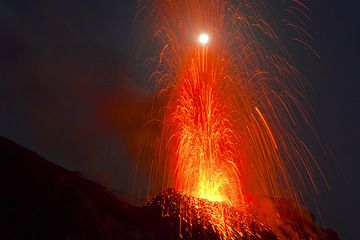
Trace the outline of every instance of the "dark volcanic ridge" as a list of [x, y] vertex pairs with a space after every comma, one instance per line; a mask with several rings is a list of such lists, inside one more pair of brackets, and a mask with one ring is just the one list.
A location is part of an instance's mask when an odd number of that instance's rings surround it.
[[[2, 223], [1, 239], [129, 239], [180, 239], [180, 232], [183, 239], [219, 239], [221, 235], [202, 217], [204, 208], [199, 209], [183, 203], [196, 201], [207, 208], [220, 203], [213, 203], [183, 195], [172, 189], [168, 189], [156, 196], [141, 207], [136, 207], [124, 202], [108, 189], [97, 183], [82, 177], [78, 173], [70, 171], [51, 163], [33, 152], [14, 143], [0, 136], [0, 158], [3, 164], [3, 170], [1, 175], [3, 210], [1, 215]], [[237, 230], [234, 234], [234, 239], [276, 239], [280, 232], [288, 239], [338, 239], [337, 234], [329, 229], [324, 229], [317, 225], [313, 216], [305, 210], [301, 216], [290, 215], [284, 206], [291, 203], [284, 201], [281, 207], [273, 204], [280, 220], [278, 229], [274, 224], [262, 225], [261, 221], [269, 222], [266, 213], [259, 208], [263, 219], [254, 221], [250, 224], [244, 224], [244, 219], [261, 205], [267, 205], [271, 202], [280, 202], [270, 199], [252, 202], [247, 214], [230, 207], [223, 208], [231, 227], [233, 223]], [[184, 206], [188, 206], [185, 210], [192, 219], [182, 218], [180, 212], [184, 212]], [[184, 220], [191, 225], [182, 224]]]
[[245, 204], [236, 208], [225, 203], [213, 202], [182, 194], [173, 189], [169, 188], [156, 196], [146, 203], [145, 207], [156, 209], [163, 217], [168, 222], [176, 229], [176, 234], [180, 234], [185, 239], [217, 239], [221, 238], [230, 239], [303, 239], [301, 240], [310, 239], [333, 240], [338, 239], [337, 234], [330, 229], [324, 229], [316, 223], [314, 215], [304, 208], [297, 210], [295, 205], [290, 201], [286, 199], [262, 198], [256, 198], [253, 196], [245, 196]]

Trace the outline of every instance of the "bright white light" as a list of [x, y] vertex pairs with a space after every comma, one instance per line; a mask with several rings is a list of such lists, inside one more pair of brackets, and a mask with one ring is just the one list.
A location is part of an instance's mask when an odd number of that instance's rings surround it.
[[206, 34], [204, 33], [200, 35], [199, 40], [202, 44], [207, 44], [209, 40], [209, 36]]

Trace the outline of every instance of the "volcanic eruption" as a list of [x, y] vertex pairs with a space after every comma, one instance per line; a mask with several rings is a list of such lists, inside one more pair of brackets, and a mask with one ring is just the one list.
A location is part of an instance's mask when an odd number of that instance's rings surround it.
[[[176, 213], [180, 219], [180, 235], [192, 228], [193, 220], [197, 218], [209, 224], [222, 239], [235, 239], [256, 223], [264, 229], [271, 229], [280, 237], [286, 238], [291, 234], [296, 240], [295, 233], [277, 231], [275, 227], [281, 223], [277, 209], [284, 204], [281, 198], [289, 199], [293, 204], [286, 204], [290, 214], [301, 215], [304, 193], [312, 195], [317, 192], [317, 175], [326, 182], [310, 148], [306, 143], [303, 132], [314, 133], [312, 124], [306, 110], [308, 106], [304, 93], [308, 85], [291, 61], [281, 35], [282, 26], [295, 28], [307, 37], [303, 26], [307, 19], [308, 6], [300, 1], [284, 1], [283, 6], [290, 17], [281, 20], [267, 1], [187, 0], [182, 1], [166, 0], [140, 1], [138, 16], [149, 31], [154, 42], [150, 47], [156, 54], [148, 59], [146, 67], [150, 69], [149, 82], [155, 84], [156, 95], [148, 108], [149, 116], [145, 125], [156, 125], [159, 130], [157, 141], [149, 143], [154, 145], [155, 153], [150, 158], [146, 151], [140, 150], [137, 166], [137, 188], [149, 197], [170, 187], [183, 194]], [[265, 213], [255, 209], [249, 199], [271, 198], [273, 206], [267, 206]], [[172, 204], [164, 200], [162, 206], [164, 216], [173, 215]], [[238, 212], [237, 217], [229, 217], [230, 212]], [[305, 40], [294, 39], [305, 44]], [[279, 220], [276, 224], [271, 218]], [[241, 226], [237, 223], [241, 217]]]
[[[337, 240], [337, 234], [320, 226], [307, 208], [317, 195], [320, 184], [328, 185], [317, 161], [317, 151], [323, 146], [313, 146], [319, 139], [308, 112], [309, 106], [305, 96], [309, 86], [292, 60], [291, 53], [297, 46], [311, 50], [311, 36], [306, 30], [311, 21], [308, 15], [309, 8], [304, 0], [204, 0], [139, 0], [134, 22], [139, 30], [137, 50], [130, 53], [142, 61], [140, 79], [148, 79], [149, 88], [141, 92], [131, 84], [138, 80], [127, 67], [121, 67], [123, 58], [100, 44], [83, 44], [82, 40], [67, 43], [51, 30], [59, 24], [46, 23], [47, 28], [38, 27], [34, 36], [28, 41], [17, 41], [29, 34], [13, 34], [5, 48], [10, 48], [3, 58], [12, 57], [4, 69], [11, 65], [16, 66], [9, 73], [16, 75], [8, 80], [21, 79], [20, 86], [10, 84], [15, 89], [4, 88], [5, 99], [16, 102], [14, 109], [9, 107], [8, 116], [18, 112], [21, 101], [29, 101], [20, 108], [26, 108], [26, 114], [15, 114], [13, 122], [5, 120], [4, 128], [22, 130], [21, 121], [27, 122], [31, 118], [41, 119], [37, 114], [42, 111], [46, 117], [28, 125], [37, 125], [30, 132], [39, 137], [46, 145], [43, 149], [51, 149], [63, 164], [78, 161], [81, 166], [96, 170], [94, 175], [79, 167], [84, 173], [67, 170], [48, 161], [34, 152], [0, 136], [0, 157], [4, 170], [2, 174], [4, 206], [2, 239], [165, 239], [244, 239], [309, 239]], [[133, 186], [127, 186], [124, 177], [128, 172], [128, 158], [118, 144], [120, 140], [134, 159]], [[39, 8], [54, 19], [47, 5], [70, 7], [72, 12], [63, 12], [72, 19], [74, 5], [54, 2]], [[114, 5], [96, 4], [82, 18], [87, 18], [97, 11], [102, 14], [120, 1]], [[67, 80], [62, 91], [53, 99], [49, 99], [60, 80]], [[50, 124], [56, 117], [60, 105], [64, 116], [55, 122], [67, 122], [61, 127]], [[76, 114], [91, 121], [68, 125]], [[65, 33], [73, 32], [71, 26], [61, 18]], [[81, 58], [73, 60], [73, 50], [80, 46]], [[35, 10], [34, 21], [24, 26], [37, 25], [39, 14]], [[32, 101], [29, 92], [45, 95]], [[29, 135], [29, 141], [36, 148], [36, 137]], [[19, 18], [10, 28], [23, 22], [28, 18]], [[76, 134], [76, 128], [81, 128], [81, 132], [94, 131], [88, 134]], [[5, 14], [13, 15], [11, 3]], [[61, 152], [57, 145], [64, 145], [66, 151]], [[25, 13], [22, 7], [17, 14], [22, 17]], [[79, 153], [75, 150], [76, 144], [81, 144]], [[86, 28], [94, 26], [93, 22], [85, 24]], [[78, 101], [86, 103], [72, 108]], [[22, 47], [27, 54], [21, 58]], [[135, 191], [129, 197], [125, 191]], [[33, 55], [39, 55], [40, 64]], [[72, 72], [61, 77], [62, 72]], [[87, 141], [90, 136], [97, 141]], [[100, 68], [111, 63], [112, 67]], [[118, 174], [114, 180], [111, 173]], [[52, 64], [60, 65], [51, 69]], [[112, 7], [120, 15], [117, 8]]]

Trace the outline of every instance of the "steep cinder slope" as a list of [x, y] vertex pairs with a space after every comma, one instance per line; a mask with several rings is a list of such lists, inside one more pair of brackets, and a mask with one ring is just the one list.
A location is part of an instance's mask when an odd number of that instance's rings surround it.
[[[97, 239], [105, 240], [110, 239], [162, 239], [166, 240], [173, 239], [180, 239], [180, 213], [181, 201], [190, 196], [184, 196], [172, 189], [160, 193], [142, 207], [136, 207], [124, 202], [104, 186], [82, 177], [77, 173], [69, 171], [46, 160], [35, 153], [0, 136], [1, 186], [0, 239], [82, 239], [86, 240]], [[187, 232], [182, 232], [182, 239], [219, 239], [219, 235], [208, 225], [202, 223], [201, 219]], [[244, 230], [245, 235], [235, 237], [239, 239], [277, 239], [276, 235], [269, 227], [259, 231], [259, 226], [253, 225], [248, 233]], [[323, 239], [338, 239], [336, 233], [330, 230], [325, 230], [316, 226], [318, 232]], [[166, 209], [171, 210], [171, 215], [164, 215], [164, 203]], [[251, 235], [251, 231], [257, 231], [260, 235]], [[311, 220], [308, 224], [315, 226]], [[190, 208], [189, 211], [197, 211]]]
[[133, 214], [132, 207], [124, 203], [117, 198], [104, 187], [94, 182], [81, 177], [76, 173], [69, 171], [47, 161], [35, 153], [16, 144], [4, 138], [0, 138], [1, 180], [2, 211], [0, 216], [3, 230], [0, 239], [129, 239], [124, 230], [133, 224]]

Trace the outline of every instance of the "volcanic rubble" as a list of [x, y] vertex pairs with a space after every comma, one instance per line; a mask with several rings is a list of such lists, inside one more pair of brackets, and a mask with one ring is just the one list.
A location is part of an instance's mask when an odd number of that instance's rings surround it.
[[[2, 164], [1, 182], [2, 202], [0, 239], [138, 239], [220, 239], [220, 234], [217, 227], [213, 227], [209, 220], [210, 210], [220, 208], [226, 219], [225, 223], [228, 229], [234, 228], [232, 238], [237, 239], [279, 239], [279, 235], [284, 239], [338, 239], [337, 234], [331, 230], [322, 228], [316, 224], [313, 216], [303, 208], [304, 214], [299, 215], [289, 214], [285, 205], [292, 205], [289, 201], [284, 200], [278, 201], [268, 198], [264, 200], [250, 200], [246, 211], [241, 211], [229, 206], [219, 203], [215, 203], [181, 194], [173, 189], [168, 189], [160, 193], [150, 200], [143, 206], [137, 207], [122, 201], [115, 193], [103, 186], [82, 176], [76, 172], [69, 171], [46, 160], [35, 153], [14, 143], [7, 139], [0, 137], [0, 157]], [[267, 218], [267, 212], [260, 209], [266, 209], [270, 202], [278, 215]], [[257, 213], [261, 218], [254, 217]]]

